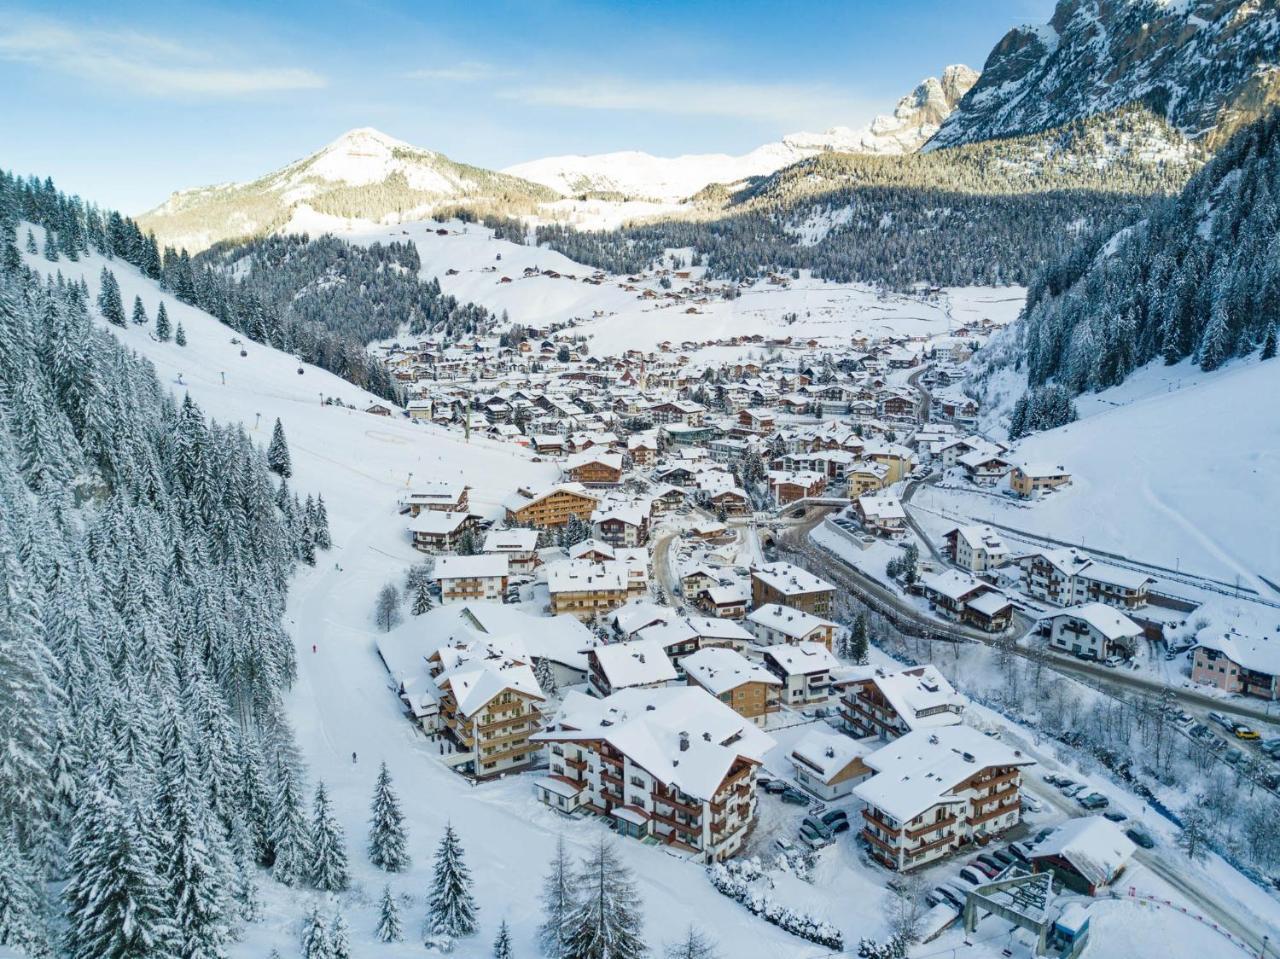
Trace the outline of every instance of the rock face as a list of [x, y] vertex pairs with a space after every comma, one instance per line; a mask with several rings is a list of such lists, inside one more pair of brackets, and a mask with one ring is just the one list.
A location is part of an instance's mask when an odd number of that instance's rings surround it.
[[933, 149], [1050, 129], [1080, 118], [1137, 103], [1163, 117], [1186, 135], [1212, 146], [1280, 101], [1280, 10], [1274, 0], [1060, 0], [1048, 25], [1018, 27], [1006, 34], [989, 55], [980, 78], [924, 149]]

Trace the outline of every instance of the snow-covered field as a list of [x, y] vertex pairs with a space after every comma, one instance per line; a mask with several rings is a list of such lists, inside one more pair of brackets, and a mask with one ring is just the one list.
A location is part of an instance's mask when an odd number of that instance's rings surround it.
[[[389, 226], [325, 216], [309, 211], [296, 216], [289, 229], [314, 234], [331, 231], [356, 244], [412, 240], [418, 249], [424, 278], [437, 277], [445, 293], [481, 304], [499, 314], [505, 311], [512, 321], [535, 326], [576, 319], [594, 354], [616, 354], [631, 348], [650, 350], [662, 341], [709, 340], [756, 334], [847, 345], [853, 335], [943, 335], [966, 323], [988, 318], [1001, 325], [1014, 320], [1026, 295], [1021, 288], [952, 288], [932, 297], [881, 295], [866, 285], [830, 283], [805, 276], [784, 288], [760, 280], [733, 301], [714, 296], [706, 303], [666, 300], [653, 276], [624, 289], [625, 277], [607, 276], [599, 286], [582, 281], [597, 271], [552, 250], [495, 239], [490, 229], [474, 224], [428, 221]], [[690, 281], [672, 277], [675, 292], [691, 287], [703, 271], [694, 267]], [[561, 273], [559, 278], [522, 275], [527, 267]], [[646, 288], [660, 295], [658, 299], [643, 299]]]
[[1280, 594], [1258, 580], [1259, 574], [1280, 584], [1280, 535], [1275, 535], [1275, 518], [1280, 511], [1280, 421], [1275, 414], [1275, 398], [1280, 395], [1280, 364], [1250, 358], [1208, 375], [1186, 363], [1173, 367], [1151, 364], [1114, 389], [1078, 399], [1080, 421], [1023, 439], [1011, 459], [1062, 466], [1073, 475], [1073, 484], [1025, 508], [994, 495], [922, 488], [913, 501], [916, 505], [946, 510], [1154, 563], [1249, 586], [1275, 602]]

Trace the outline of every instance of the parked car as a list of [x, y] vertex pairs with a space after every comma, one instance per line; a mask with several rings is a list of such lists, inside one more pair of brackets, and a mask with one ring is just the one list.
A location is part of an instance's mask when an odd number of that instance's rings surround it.
[[848, 821], [848, 814], [843, 810], [831, 810], [821, 815], [821, 820], [829, 826], [833, 826], [838, 821]]
[[796, 846], [792, 841], [785, 837], [776, 837], [775, 842], [775, 847], [785, 854], [793, 854], [796, 850]]
[[1062, 784], [1061, 778], [1055, 774], [1048, 774], [1043, 777], [1045, 783], [1054, 786], [1058, 786]]
[[1056, 784], [1064, 794], [1070, 789], [1074, 788], [1078, 785], [1075, 781], [1068, 778], [1059, 777]]
[[1203, 724], [1197, 722], [1190, 730], [1190, 735], [1194, 738], [1203, 740], [1212, 736], [1211, 730]]
[[762, 787], [766, 793], [776, 795], [780, 794], [787, 790], [788, 786], [783, 780], [772, 779], [764, 781]]
[[1209, 720], [1230, 731], [1233, 726], [1233, 721], [1223, 714], [1212, 710], [1208, 715]]
[[1090, 787], [1084, 783], [1079, 783], [1062, 790], [1063, 794], [1069, 798], [1074, 798], [1089, 791]]
[[960, 870], [959, 874], [960, 878], [971, 885], [977, 886], [983, 884], [987, 881], [987, 877], [980, 871], [970, 867], [965, 867]]
[[993, 850], [989, 855], [1003, 866], [1007, 867], [1014, 864], [1018, 861], [1017, 857], [1008, 849], [1001, 849], [999, 850]]
[[810, 828], [806, 825], [801, 829], [799, 834], [800, 840], [813, 849], [818, 849], [828, 844], [830, 839], [821, 835]]
[[944, 901], [950, 905], [957, 909], [962, 909], [965, 901], [950, 889], [944, 886], [938, 886], [933, 891], [935, 898], [934, 904]]
[[1137, 826], [1135, 826], [1126, 831], [1126, 835], [1136, 844], [1145, 849], [1149, 849], [1154, 848], [1155, 844], [1154, 840], [1145, 830]]
[[1084, 808], [1090, 810], [1102, 809], [1109, 806], [1109, 798], [1099, 793], [1095, 792], [1084, 796], [1077, 796], [1077, 802]]
[[1127, 817], [1125, 814], [1116, 810], [1109, 810], [1103, 813], [1103, 816], [1110, 821], [1118, 823], [1124, 821]]
[[1245, 726], [1237, 726], [1234, 731], [1236, 739], [1252, 741], [1259, 740], [1261, 737], [1257, 731]]
[[808, 828], [822, 836], [825, 839], [830, 839], [834, 837], [834, 832], [830, 826], [813, 816], [807, 816], [802, 822], [802, 828]]
[[1029, 861], [1029, 850], [1026, 842], [1011, 842], [1006, 848], [1015, 858], [1023, 862]]
[[989, 865], [986, 863], [976, 858], [968, 862], [968, 868], [974, 869], [990, 879], [994, 878], [1000, 870]]
[[1244, 758], [1244, 753], [1239, 749], [1235, 747], [1229, 747], [1223, 757], [1224, 761], [1231, 765], [1235, 765], [1241, 762]]
[[999, 873], [1007, 865], [990, 853], [984, 853], [976, 857], [977, 861], [985, 865]]
[[785, 786], [780, 796], [783, 802], [795, 805], [809, 806], [810, 801], [809, 797], [802, 792], [789, 786]]
[[1043, 811], [1043, 803], [1037, 798], [1031, 795], [1025, 793], [1021, 795], [1021, 803], [1024, 810], [1037, 813]]

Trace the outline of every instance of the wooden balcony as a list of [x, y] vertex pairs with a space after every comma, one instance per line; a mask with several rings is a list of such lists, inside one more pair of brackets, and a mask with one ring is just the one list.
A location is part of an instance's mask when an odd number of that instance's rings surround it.
[[587, 763], [585, 759], [579, 758], [573, 758], [565, 757], [565, 765], [581, 771], [585, 770]]
[[861, 833], [862, 837], [880, 849], [892, 856], [895, 862], [901, 847], [880, 837], [869, 830], [864, 828]]
[[1013, 801], [1015, 802], [999, 805], [983, 813], [968, 817], [966, 819], [967, 824], [971, 826], [976, 826], [1018, 809], [1020, 808], [1020, 801]]
[[912, 847], [906, 847], [904, 850], [909, 857], [914, 857], [944, 845], [950, 844], [956, 837], [952, 834], [947, 834], [935, 840]]
[[607, 771], [602, 766], [599, 772], [600, 778], [604, 781], [612, 783], [621, 789], [623, 786], [623, 782], [622, 778]]
[[896, 834], [900, 833], [902, 827], [893, 824], [871, 807], [866, 807], [860, 812], [865, 820], [878, 826], [885, 831]]
[[676, 799], [672, 796], [653, 790], [650, 794], [653, 799], [657, 801], [668, 805], [675, 809], [683, 811], [693, 817], [700, 817], [702, 810], [700, 806], [695, 805]]
[[941, 820], [923, 825], [912, 829], [908, 829], [904, 831], [904, 835], [909, 839], [913, 840], [929, 833], [940, 829], [944, 829], [956, 823], [959, 817], [954, 814]]

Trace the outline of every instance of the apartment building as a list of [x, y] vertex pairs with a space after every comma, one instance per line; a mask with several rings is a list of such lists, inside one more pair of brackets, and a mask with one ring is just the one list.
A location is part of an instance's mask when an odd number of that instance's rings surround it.
[[573, 515], [588, 523], [599, 502], [599, 497], [580, 483], [562, 483], [537, 493], [527, 490], [521, 490], [504, 501], [507, 523], [515, 525], [530, 526], [541, 529], [564, 526]]
[[817, 643], [801, 643], [796, 645], [777, 645], [764, 648], [761, 653], [764, 667], [781, 681], [781, 702], [795, 708], [825, 704], [832, 698], [833, 686], [840, 663], [824, 645]]
[[423, 509], [409, 522], [409, 530], [413, 546], [420, 551], [435, 554], [455, 552], [469, 533], [473, 535], [477, 527], [477, 517], [466, 512], [454, 512]]
[[589, 687], [594, 694], [602, 698], [624, 689], [641, 688], [657, 688], [678, 680], [677, 670], [660, 640], [639, 638], [633, 640], [596, 646], [587, 651]]
[[506, 530], [493, 530], [487, 533], [483, 542], [482, 550], [483, 554], [507, 556], [510, 573], [531, 573], [540, 562], [537, 547], [540, 532], [533, 529], [515, 528]]
[[1069, 547], [1028, 554], [1015, 558], [1022, 572], [1024, 591], [1034, 598], [1060, 606], [1069, 606], [1094, 601], [1125, 610], [1141, 609], [1147, 605], [1149, 587], [1155, 580], [1147, 575], [1094, 560], [1086, 553]]
[[535, 783], [537, 797], [553, 809], [567, 813], [581, 809], [613, 819], [617, 833], [639, 839], [652, 839], [710, 862], [726, 860], [740, 850], [757, 814], [756, 773], [774, 740], [748, 720], [700, 688], [687, 686], [649, 690], [625, 690], [600, 700], [571, 691], [553, 719], [534, 739], [546, 745], [550, 772]]
[[548, 564], [546, 572], [553, 615], [571, 615], [584, 622], [596, 619], [626, 603], [630, 595], [629, 573], [627, 565], [617, 561], [595, 562], [584, 559], [571, 559]]
[[934, 666], [927, 664], [894, 672], [877, 668], [871, 673], [840, 682], [838, 686], [841, 693], [840, 716], [845, 728], [852, 737], [860, 738], [875, 736], [886, 742], [917, 730], [959, 725], [962, 721], [966, 701]]
[[530, 766], [539, 748], [529, 740], [540, 729], [541, 717], [538, 705], [545, 701], [526, 652], [510, 639], [478, 640], [440, 648], [427, 661], [438, 690], [441, 727], [462, 752], [450, 759], [452, 765], [483, 778]]
[[1103, 660], [1115, 655], [1131, 658], [1144, 635], [1143, 628], [1116, 609], [1101, 603], [1092, 602], [1067, 608], [1045, 620], [1049, 626], [1049, 644], [1051, 648], [1078, 656]]
[[1024, 464], [1015, 466], [1010, 473], [1010, 487], [1023, 498], [1028, 498], [1038, 492], [1048, 491], [1070, 484], [1072, 475], [1061, 467], [1044, 464]]
[[440, 586], [442, 604], [483, 600], [503, 601], [506, 594], [509, 572], [508, 558], [504, 555], [480, 555], [467, 556], [443, 556], [436, 560], [434, 575]]
[[956, 565], [971, 572], [980, 573], [1004, 565], [1010, 559], [1010, 551], [996, 531], [989, 526], [978, 525], [957, 526], [944, 535], [947, 556]]
[[588, 486], [614, 486], [620, 483], [623, 475], [623, 456], [619, 453], [611, 453], [593, 448], [570, 457], [564, 462], [563, 470], [567, 481]]
[[754, 637], [756, 644], [763, 646], [782, 644], [817, 643], [831, 649], [837, 624], [831, 621], [804, 611], [774, 603], [755, 608], [746, 617], [746, 627]]
[[408, 494], [404, 502], [412, 516], [417, 517], [423, 510], [459, 513], [465, 513], [469, 510], [468, 493], [470, 487], [460, 482], [444, 480], [435, 480], [420, 485]]
[[830, 614], [835, 592], [835, 587], [811, 573], [786, 562], [780, 561], [751, 568], [752, 606], [757, 608], [771, 604], [778, 604], [811, 613], [816, 616], [826, 616]]
[[684, 658], [682, 665], [689, 684], [697, 685], [744, 717], [761, 726], [765, 725], [768, 715], [778, 711], [781, 697], [781, 680], [759, 664], [751, 661], [732, 649], [724, 647], [707, 647]]
[[864, 802], [862, 838], [872, 856], [889, 868], [905, 871], [933, 862], [975, 842], [984, 842], [1016, 825], [1021, 820], [1021, 771], [1034, 763], [1029, 757], [969, 727], [960, 725], [910, 732], [862, 758], [875, 775], [854, 787], [853, 794]]

